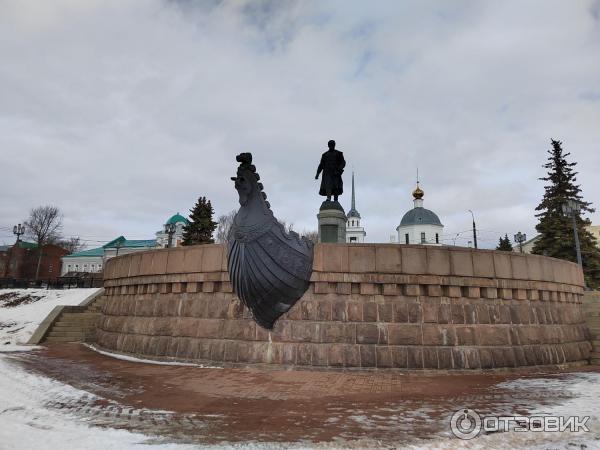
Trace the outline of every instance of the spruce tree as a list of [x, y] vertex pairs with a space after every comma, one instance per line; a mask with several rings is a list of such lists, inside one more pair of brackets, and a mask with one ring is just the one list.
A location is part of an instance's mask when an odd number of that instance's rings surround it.
[[196, 203], [193, 209], [190, 210], [189, 223], [183, 227], [183, 238], [182, 245], [188, 246], [191, 245], [214, 243], [213, 233], [217, 225], [213, 220], [214, 211], [212, 207], [211, 202], [204, 197], [200, 197]]
[[576, 184], [578, 172], [574, 171], [575, 162], [568, 162], [567, 158], [571, 153], [563, 153], [562, 142], [551, 139], [552, 149], [548, 151], [549, 155], [547, 163], [542, 166], [548, 170], [547, 176], [539, 179], [547, 182], [543, 199], [536, 209], [539, 222], [535, 228], [540, 235], [533, 248], [533, 253], [549, 256], [576, 262], [576, 257], [572, 218], [564, 215], [561, 206], [569, 199], [579, 202], [581, 209], [576, 215], [576, 225], [579, 237], [582, 257], [583, 268], [587, 286], [594, 288], [600, 288], [600, 250], [594, 237], [585, 227], [591, 224], [590, 220], [581, 216], [585, 212], [594, 213], [590, 203], [583, 200], [580, 185]]
[[511, 242], [506, 233], [504, 238], [500, 236], [498, 247], [497, 245], [496, 250], [504, 251], [508, 251], [512, 252], [513, 251], [513, 247]]

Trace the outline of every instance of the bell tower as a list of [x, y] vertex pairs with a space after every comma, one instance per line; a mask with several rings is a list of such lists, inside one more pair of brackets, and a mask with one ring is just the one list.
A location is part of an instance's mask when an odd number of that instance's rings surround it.
[[365, 229], [361, 226], [361, 216], [356, 207], [355, 184], [355, 176], [353, 171], [352, 176], [352, 184], [351, 207], [347, 215], [346, 230], [346, 243], [363, 243], [366, 235]]

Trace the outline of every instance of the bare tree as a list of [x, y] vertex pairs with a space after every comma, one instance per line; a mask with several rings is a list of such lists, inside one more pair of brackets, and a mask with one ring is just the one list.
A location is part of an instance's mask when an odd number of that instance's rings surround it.
[[26, 235], [32, 239], [37, 244], [38, 250], [38, 262], [36, 272], [36, 279], [38, 278], [42, 259], [42, 247], [47, 244], [55, 242], [60, 239], [60, 232], [62, 228], [62, 214], [58, 207], [47, 205], [31, 209], [28, 220], [25, 222], [26, 230]]
[[[228, 213], [220, 216], [217, 221], [216, 238], [216, 243], [227, 243], [228, 241], [229, 232], [232, 226], [237, 210], [233, 210]], [[284, 227], [285, 231], [289, 233], [289, 232], [293, 231], [293, 223], [287, 224], [286, 220], [278, 220], [280, 224]]]
[[233, 223], [234, 218], [237, 212], [236, 210], [233, 210], [228, 213], [220, 216], [217, 221], [216, 236], [216, 243], [228, 243], [228, 238], [229, 232]]
[[281, 220], [277, 219], [279, 223], [283, 226], [284, 230], [288, 233], [294, 231], [294, 225], [293, 223], [289, 223], [289, 225], [285, 220]]
[[81, 251], [85, 248], [85, 244], [81, 242], [80, 237], [70, 237], [70, 238], [58, 241], [56, 244], [66, 250], [70, 254]]
[[301, 235], [314, 243], [318, 243], [318, 232], [317, 230], [313, 230], [309, 231], [305, 230], [303, 231], [302, 231]]
[[26, 228], [26, 235], [32, 239], [39, 246], [54, 242], [55, 242], [59, 239], [62, 226], [62, 215], [59, 209], [54, 206], [41, 206], [31, 210], [28, 220], [25, 222]]

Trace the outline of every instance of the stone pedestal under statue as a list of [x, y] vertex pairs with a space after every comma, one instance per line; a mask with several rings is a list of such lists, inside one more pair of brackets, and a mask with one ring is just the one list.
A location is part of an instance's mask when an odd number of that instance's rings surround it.
[[339, 202], [326, 200], [322, 204], [317, 216], [318, 220], [318, 238], [320, 243], [345, 243], [346, 239], [346, 223], [347, 219], [343, 208]]

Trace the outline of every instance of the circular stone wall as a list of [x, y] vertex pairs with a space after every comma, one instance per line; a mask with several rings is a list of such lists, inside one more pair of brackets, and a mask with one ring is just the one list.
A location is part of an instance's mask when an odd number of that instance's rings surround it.
[[325, 367], [374, 368], [482, 369], [570, 363], [588, 360], [591, 348], [589, 334], [582, 315], [583, 278], [579, 267], [572, 263], [540, 256], [462, 248], [411, 246], [392, 244], [320, 244], [315, 246], [313, 273], [309, 289], [293, 308], [279, 320], [272, 332], [259, 328], [233, 293], [228, 278], [225, 246], [215, 244], [159, 250], [120, 256], [107, 261], [104, 274], [107, 299], [97, 331], [97, 345], [107, 350], [147, 358], [197, 362], [258, 363]]

